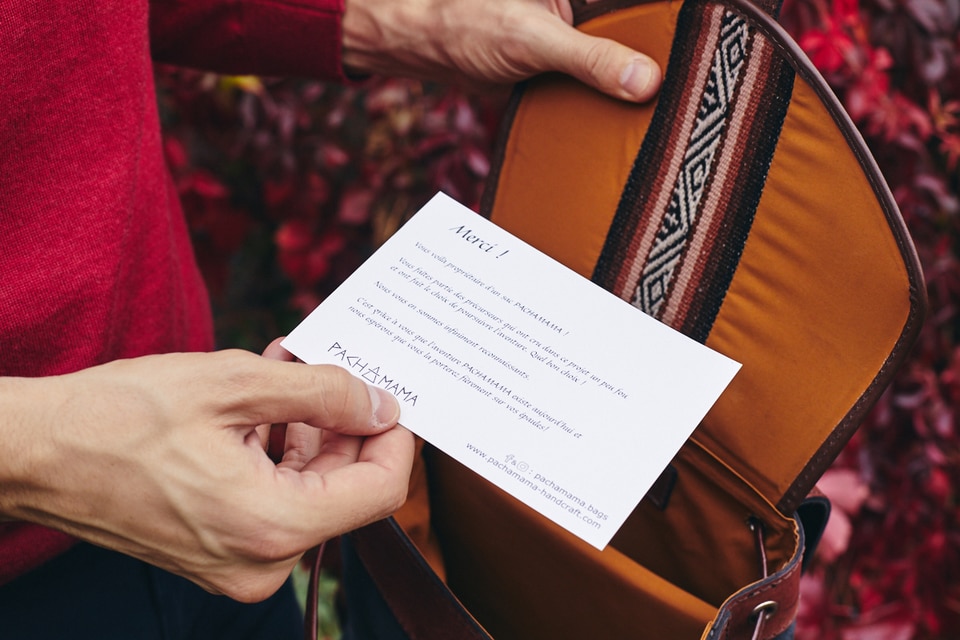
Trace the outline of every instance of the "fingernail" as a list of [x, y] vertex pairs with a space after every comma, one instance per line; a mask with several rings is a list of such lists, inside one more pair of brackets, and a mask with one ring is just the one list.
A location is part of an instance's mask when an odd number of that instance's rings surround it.
[[652, 63], [648, 61], [640, 59], [636, 59], [625, 67], [620, 76], [620, 85], [631, 95], [639, 98], [645, 96], [649, 88], [653, 75]]
[[375, 386], [367, 384], [372, 410], [372, 418], [373, 426], [378, 429], [382, 429], [389, 426], [393, 426], [399, 418], [399, 405], [395, 397], [385, 390]]

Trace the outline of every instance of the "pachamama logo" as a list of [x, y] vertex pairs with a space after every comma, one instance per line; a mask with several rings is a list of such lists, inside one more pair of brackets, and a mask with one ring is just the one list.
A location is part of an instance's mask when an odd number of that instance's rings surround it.
[[374, 366], [362, 356], [352, 353], [348, 353], [347, 349], [341, 346], [339, 342], [335, 342], [328, 348], [327, 353], [333, 352], [332, 356], [344, 364], [346, 369], [350, 370], [369, 382], [383, 388], [397, 397], [400, 402], [415, 406], [419, 396], [413, 391], [406, 389], [399, 381], [382, 372], [379, 365]]

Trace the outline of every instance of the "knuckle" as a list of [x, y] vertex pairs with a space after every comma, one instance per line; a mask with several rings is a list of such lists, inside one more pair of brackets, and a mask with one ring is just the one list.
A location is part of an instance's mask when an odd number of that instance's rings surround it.
[[243, 389], [260, 378], [260, 369], [256, 366], [260, 358], [242, 350], [231, 349], [210, 353], [216, 371], [220, 374], [224, 383], [233, 387]]
[[401, 508], [405, 504], [407, 497], [407, 492], [405, 489], [400, 491], [396, 492], [391, 501], [389, 510], [391, 514], [395, 512]]
[[344, 368], [334, 365], [318, 365], [314, 369], [322, 378], [325, 389], [332, 393], [346, 393], [352, 385], [355, 384], [356, 378]]
[[239, 573], [219, 586], [218, 590], [231, 599], [244, 603], [256, 603], [265, 600], [278, 591], [286, 579], [286, 574], [275, 570], [267, 572], [247, 569]]
[[218, 388], [220, 399], [227, 403], [231, 403], [243, 398], [252, 386], [259, 384], [261, 372], [256, 366], [258, 358], [252, 354], [238, 350], [225, 350], [208, 354], [208, 365], [205, 370], [212, 381]]
[[217, 591], [235, 600], [246, 603], [260, 602], [275, 593], [282, 585], [299, 554], [291, 551], [291, 545], [284, 540], [283, 536], [267, 534], [260, 536], [248, 536], [228, 553], [236, 560], [230, 563], [230, 568], [213, 583]]
[[261, 565], [270, 564], [284, 561], [295, 555], [296, 551], [287, 536], [280, 533], [270, 532], [255, 536], [251, 536], [244, 540], [244, 547], [238, 551], [238, 555], [247, 559], [251, 562]]
[[607, 43], [601, 40], [597, 40], [584, 50], [582, 60], [583, 70], [597, 82], [601, 82], [604, 78], [610, 74], [612, 67], [608, 54], [608, 50]]
[[333, 425], [338, 425], [351, 416], [351, 411], [354, 406], [357, 391], [360, 381], [345, 369], [335, 366], [328, 365], [316, 367], [316, 374], [319, 378], [319, 387], [322, 391], [321, 396], [323, 400], [322, 407], [328, 421]]
[[400, 509], [406, 501], [408, 493], [408, 482], [395, 482], [387, 483], [384, 489], [384, 501], [385, 511], [384, 515], [389, 515]]

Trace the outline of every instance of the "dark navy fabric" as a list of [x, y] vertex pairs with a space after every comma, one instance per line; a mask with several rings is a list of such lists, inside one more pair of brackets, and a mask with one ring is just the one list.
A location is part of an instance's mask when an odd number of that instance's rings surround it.
[[223, 596], [212, 595], [187, 580], [126, 556], [86, 544], [79, 544], [65, 554], [0, 588], [0, 639], [9, 640], [292, 640], [303, 637], [303, 618], [290, 581], [276, 594], [262, 603], [242, 604]]
[[349, 537], [345, 535], [340, 537], [340, 547], [343, 566], [343, 585], [346, 602], [347, 614], [343, 624], [343, 633], [342, 640], [408, 640], [408, 636], [403, 630], [357, 555]]

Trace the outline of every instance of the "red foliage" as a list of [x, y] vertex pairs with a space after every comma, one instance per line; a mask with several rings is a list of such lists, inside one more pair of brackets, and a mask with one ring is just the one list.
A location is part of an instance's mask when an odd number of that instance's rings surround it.
[[[913, 355], [823, 482], [835, 501], [835, 517], [819, 556], [806, 578], [797, 637], [846, 640], [960, 637], [960, 437], [956, 423], [960, 402], [960, 294], [958, 168], [960, 156], [960, 2], [952, 0], [787, 0], [781, 19], [824, 74], [863, 133], [893, 191], [916, 242], [927, 280], [931, 311]], [[413, 82], [378, 80], [360, 88], [339, 88], [312, 82], [278, 82], [214, 76], [166, 69], [157, 78], [167, 138], [167, 155], [184, 201], [216, 307], [220, 342], [255, 349], [286, 331], [359, 264], [369, 251], [439, 188], [475, 207], [485, 176], [498, 107]]]
[[458, 94], [410, 81], [376, 80], [352, 89], [313, 82], [222, 77], [190, 71], [161, 69], [156, 75], [168, 157], [194, 235], [198, 256], [215, 304], [219, 342], [256, 350], [288, 330], [360, 264], [370, 251], [438, 189], [476, 208], [486, 173], [492, 135], [488, 110]]

